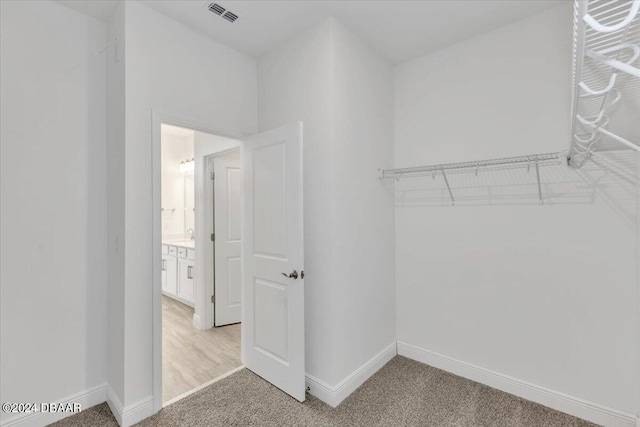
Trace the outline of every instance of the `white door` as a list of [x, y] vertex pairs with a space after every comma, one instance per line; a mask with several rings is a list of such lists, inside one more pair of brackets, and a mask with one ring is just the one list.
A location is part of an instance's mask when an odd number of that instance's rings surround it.
[[240, 159], [239, 152], [235, 151], [224, 155], [216, 156], [213, 161], [215, 175], [214, 184], [214, 209], [215, 261], [214, 274], [215, 294], [214, 323], [216, 327], [241, 322], [241, 210], [242, 176], [240, 172]]
[[242, 243], [243, 289], [242, 347], [244, 352], [246, 367], [298, 400], [305, 401], [304, 309], [303, 204], [303, 174], [302, 123], [296, 123], [255, 135], [245, 140], [242, 148], [243, 194], [243, 239]]

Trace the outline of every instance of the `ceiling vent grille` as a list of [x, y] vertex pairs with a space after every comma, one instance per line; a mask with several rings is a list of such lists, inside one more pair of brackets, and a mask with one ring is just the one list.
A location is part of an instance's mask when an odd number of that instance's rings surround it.
[[226, 10], [226, 9], [219, 5], [215, 3], [210, 3], [208, 7], [209, 10], [214, 13], [218, 15], [222, 15]]
[[231, 22], [233, 22], [237, 20], [238, 18], [238, 16], [233, 13], [229, 11], [227, 11], [222, 17], [227, 20]]
[[239, 16], [216, 3], [210, 3], [208, 7], [209, 11], [210, 11], [220, 16], [226, 20], [233, 23], [234, 22], [239, 18]]

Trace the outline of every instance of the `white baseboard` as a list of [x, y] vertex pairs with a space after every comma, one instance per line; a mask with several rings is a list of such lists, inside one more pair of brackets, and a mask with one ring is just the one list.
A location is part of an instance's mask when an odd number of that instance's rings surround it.
[[211, 320], [207, 322], [204, 321], [202, 316], [201, 315], [194, 312], [192, 319], [192, 325], [197, 329], [201, 330], [205, 330], [210, 329], [214, 327], [213, 321]]
[[153, 396], [149, 396], [145, 398], [138, 401], [133, 404], [126, 406], [123, 414], [121, 427], [128, 427], [133, 425], [153, 415], [154, 413], [154, 407]]
[[113, 391], [109, 385], [107, 388], [107, 402], [110, 409], [118, 423], [122, 427], [129, 427], [140, 421], [153, 415], [154, 413], [154, 406], [153, 397], [149, 396], [139, 401], [125, 407], [123, 405], [119, 398]]
[[201, 317], [199, 314], [197, 314], [194, 312], [192, 319], [192, 323], [193, 327], [199, 330], [203, 330], [204, 329], [202, 324]]
[[354, 391], [397, 354], [395, 341], [393, 342], [356, 370], [334, 387], [321, 380], [309, 374], [306, 374], [306, 383], [309, 393], [331, 406], [336, 407]]
[[[0, 426], [5, 427], [42, 427], [60, 420], [75, 414], [71, 412], [55, 412], [51, 413], [47, 412], [35, 412], [30, 413], [19, 414], [2, 421]], [[106, 400], [107, 384], [102, 384], [54, 402], [58, 404], [77, 403], [81, 404], [81, 409], [84, 410], [104, 402]]]
[[122, 426], [123, 404], [115, 393], [110, 386], [107, 386], [106, 400], [109, 407], [112, 413], [116, 419], [119, 425]]
[[398, 354], [406, 357], [469, 379], [560, 411], [592, 422], [601, 425], [613, 427], [640, 427], [640, 422], [635, 415], [627, 413], [560, 392], [537, 385], [493, 371], [440, 354], [398, 341], [397, 346]]

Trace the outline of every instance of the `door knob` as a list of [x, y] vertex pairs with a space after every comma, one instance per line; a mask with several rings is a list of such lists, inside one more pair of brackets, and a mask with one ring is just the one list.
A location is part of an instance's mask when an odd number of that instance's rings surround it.
[[293, 270], [290, 274], [282, 273], [281, 274], [286, 277], [296, 279], [298, 278], [298, 272], [295, 270]]

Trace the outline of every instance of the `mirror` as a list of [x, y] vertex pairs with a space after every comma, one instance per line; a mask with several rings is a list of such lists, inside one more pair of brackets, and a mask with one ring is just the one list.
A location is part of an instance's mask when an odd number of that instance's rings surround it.
[[195, 198], [194, 174], [189, 174], [184, 176], [184, 231], [185, 235], [189, 236], [195, 228], [195, 206], [194, 202]]
[[195, 225], [195, 208], [194, 203], [195, 197], [194, 174], [194, 140], [195, 132], [189, 129], [169, 125], [161, 123], [161, 188], [162, 218], [162, 234], [163, 240], [176, 240], [191, 239]]

